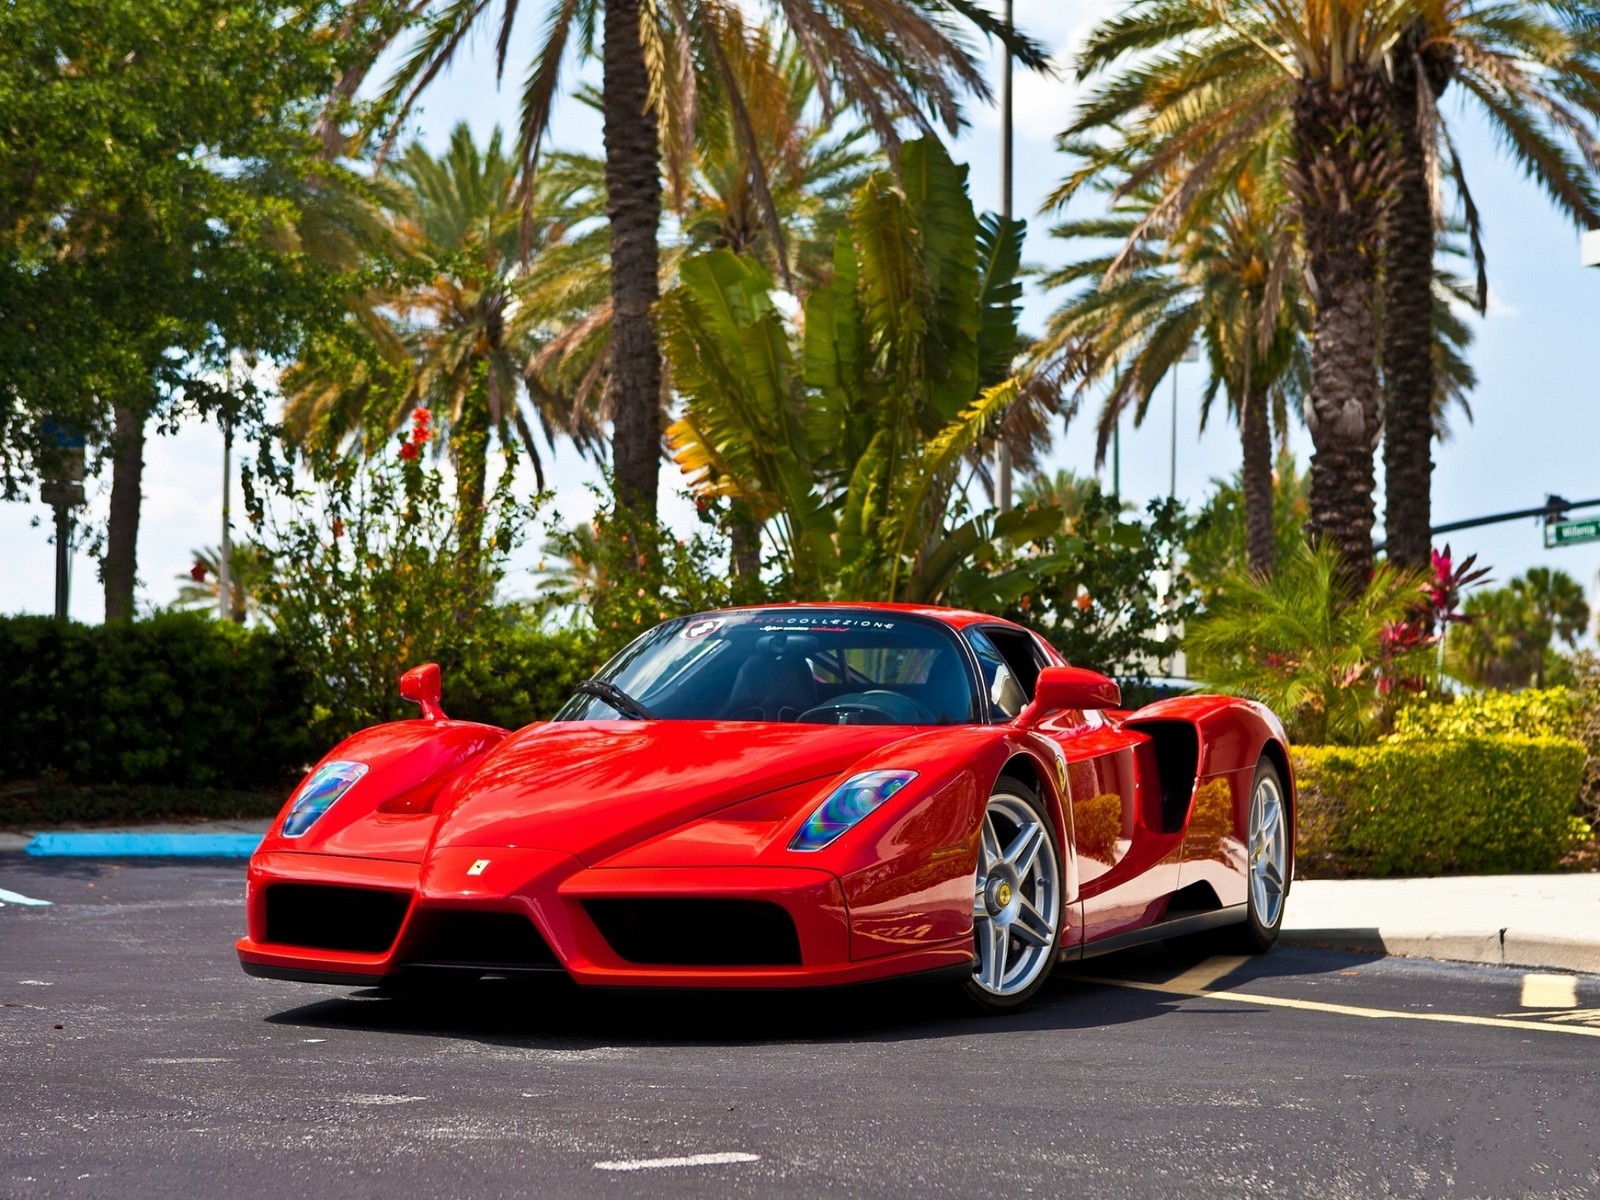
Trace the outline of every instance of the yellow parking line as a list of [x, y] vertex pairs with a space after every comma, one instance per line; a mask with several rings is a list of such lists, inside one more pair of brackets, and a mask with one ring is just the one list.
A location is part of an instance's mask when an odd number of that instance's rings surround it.
[[1085, 982], [1167, 994], [1372, 1019], [1407, 1020], [1472, 1026], [1541, 1031], [1600, 1038], [1600, 1028], [1581, 1025], [1544, 1023], [1543, 1014], [1530, 1014], [1528, 1018], [1483, 1017], [1459, 1014], [1389, 1010], [1180, 985], [1184, 975], [1168, 983], [1156, 983], [1091, 976], [1076, 976]]

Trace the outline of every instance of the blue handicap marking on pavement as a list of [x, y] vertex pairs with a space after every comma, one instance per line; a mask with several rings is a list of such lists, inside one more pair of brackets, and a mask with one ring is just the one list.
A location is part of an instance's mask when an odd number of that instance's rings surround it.
[[248, 858], [263, 840], [261, 834], [105, 833], [78, 833], [46, 833], [35, 836], [25, 847], [25, 853], [32, 856], [87, 857], [225, 857]]
[[52, 906], [50, 901], [33, 898], [14, 892], [0, 888], [0, 906], [8, 904], [24, 906]]

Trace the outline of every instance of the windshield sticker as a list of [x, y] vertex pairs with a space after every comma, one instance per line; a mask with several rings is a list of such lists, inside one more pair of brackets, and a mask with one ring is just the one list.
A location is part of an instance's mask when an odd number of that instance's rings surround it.
[[804, 630], [808, 632], [844, 632], [853, 629], [892, 630], [897, 627], [897, 622], [866, 618], [824, 618], [801, 616], [779, 619], [768, 617], [760, 627], [762, 632], [792, 632], [796, 630]]
[[725, 624], [725, 620], [721, 618], [708, 618], [689, 623], [678, 636], [683, 640], [695, 641], [706, 637], [716, 632]]

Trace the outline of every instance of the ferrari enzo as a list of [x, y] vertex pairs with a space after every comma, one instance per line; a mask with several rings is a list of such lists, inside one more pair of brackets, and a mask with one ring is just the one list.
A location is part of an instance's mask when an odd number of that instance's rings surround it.
[[1276, 940], [1292, 875], [1294, 799], [1284, 728], [1267, 708], [1231, 697], [1188, 695], [1125, 712], [1112, 679], [1068, 664], [1048, 642], [1021, 626], [969, 611], [884, 604], [800, 604], [712, 611], [667, 621], [639, 637], [575, 691], [552, 720], [513, 731], [446, 717], [437, 665], [414, 668], [400, 682], [422, 716], [366, 729], [336, 746], [292, 795], [249, 864], [247, 933], [236, 949], [251, 975], [344, 985], [391, 986], [446, 970], [476, 976], [562, 971], [579, 985], [667, 988], [808, 988], [909, 976], [948, 977], [982, 1007], [1009, 1008], [1030, 998], [1055, 964], [1151, 940], [1198, 933], [1258, 953]]

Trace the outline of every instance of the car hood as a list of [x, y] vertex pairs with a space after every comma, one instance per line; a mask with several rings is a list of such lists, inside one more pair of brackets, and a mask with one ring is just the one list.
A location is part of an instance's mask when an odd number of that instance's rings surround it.
[[532, 848], [565, 852], [591, 865], [644, 839], [741, 802], [813, 780], [820, 786], [869, 754], [915, 733], [906, 727], [804, 725], [674, 721], [556, 722], [530, 727], [510, 737], [483, 758], [453, 789], [456, 798], [439, 824], [433, 848], [495, 847]]

